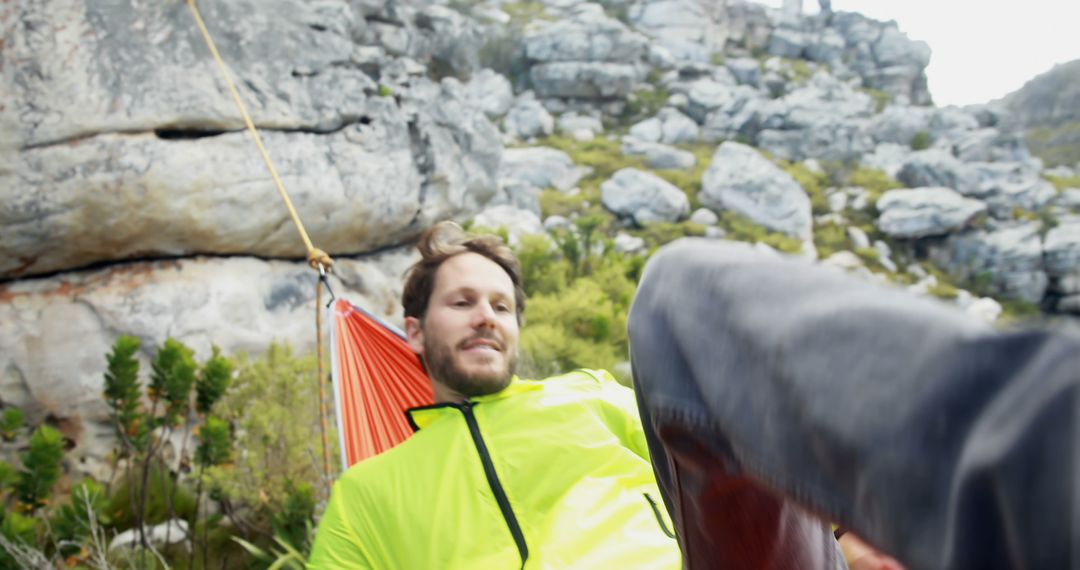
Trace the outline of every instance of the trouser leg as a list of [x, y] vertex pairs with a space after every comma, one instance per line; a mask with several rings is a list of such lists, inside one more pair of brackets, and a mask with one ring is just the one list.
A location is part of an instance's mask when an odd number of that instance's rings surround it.
[[688, 568], [827, 568], [832, 563], [824, 520], [839, 521], [913, 568], [1077, 567], [1080, 514], [1076, 498], [1080, 344], [1074, 336], [1041, 332], [998, 334], [933, 301], [859, 281], [832, 269], [770, 257], [737, 245], [688, 241], [664, 249], [648, 265], [630, 316], [631, 348], [637, 392], [659, 482], [678, 529]]

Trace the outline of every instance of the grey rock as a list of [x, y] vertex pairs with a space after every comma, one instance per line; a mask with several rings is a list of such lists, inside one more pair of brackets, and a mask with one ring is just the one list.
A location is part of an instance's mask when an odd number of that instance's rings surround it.
[[[246, 132], [197, 139], [168, 140], [149, 134], [104, 134], [68, 144], [30, 148], [18, 154], [14, 168], [0, 175], [0, 276], [24, 276], [89, 265], [96, 262], [152, 256], [177, 256], [195, 253], [250, 254], [271, 257], [304, 257], [305, 251]], [[372, 99], [366, 105], [367, 124], [358, 123], [331, 134], [263, 131], [263, 138], [302, 219], [320, 221], [308, 228], [315, 245], [332, 254], [372, 251], [415, 235], [426, 222], [475, 210], [494, 196], [501, 147], [492, 123], [445, 88], [433, 84], [417, 105], [426, 109], [411, 117], [389, 99]], [[425, 143], [414, 149], [409, 138], [410, 123]]]
[[767, 49], [768, 53], [772, 55], [792, 59], [798, 59], [802, 58], [807, 48], [809, 41], [806, 35], [798, 30], [782, 28], [778, 28], [773, 31]]
[[473, 219], [475, 226], [497, 229], [506, 228], [510, 245], [515, 246], [519, 244], [522, 236], [526, 235], [545, 234], [544, 227], [537, 213], [529, 210], [517, 208], [511, 205], [498, 205], [484, 210], [476, 215]]
[[695, 0], [646, 0], [631, 4], [628, 13], [630, 21], [635, 28], [655, 39], [661, 45], [677, 60], [707, 62], [711, 53], [720, 51], [726, 43], [731, 29], [726, 7], [722, 4]]
[[704, 208], [699, 208], [690, 215], [689, 221], [698, 224], [706, 226], [716, 226], [719, 222], [719, 218], [714, 211]]
[[943, 235], [964, 227], [971, 219], [988, 208], [985, 204], [977, 200], [966, 198], [952, 189], [944, 187], [924, 187], [914, 189], [892, 190], [883, 194], [876, 205], [881, 214], [876, 224], [883, 233], [896, 238], [917, 238], [935, 235]]
[[571, 113], [560, 116], [557, 123], [559, 131], [566, 133], [574, 133], [580, 131], [587, 131], [594, 136], [604, 131], [603, 125], [599, 119], [591, 116], [584, 116]]
[[541, 210], [539, 199], [541, 188], [527, 182], [513, 178], [504, 178], [499, 181], [500, 188], [499, 192], [492, 200], [488, 202], [487, 207], [502, 205], [509, 205], [517, 208], [531, 211], [540, 216]]
[[572, 222], [564, 216], [553, 215], [548, 217], [544, 221], [544, 228], [549, 231], [557, 229], [566, 229], [572, 227]]
[[631, 156], [644, 156], [647, 165], [654, 169], [678, 169], [683, 170], [692, 168], [696, 163], [696, 158], [692, 153], [664, 144], [639, 141], [631, 137], [625, 137], [621, 150], [624, 155]]
[[729, 141], [723, 143], [714, 154], [711, 164], [704, 174], [699, 199], [704, 206], [717, 210], [730, 210], [745, 216], [767, 228], [806, 240], [810, 239], [812, 221], [809, 197], [800, 185], [786, 173], [751, 147]]
[[634, 63], [644, 60], [649, 46], [644, 37], [626, 27], [622, 22], [593, 11], [579, 10], [571, 18], [536, 27], [526, 32], [524, 40], [524, 54], [529, 61], [540, 63], [569, 62], [601, 62]]
[[685, 217], [689, 211], [689, 202], [684, 192], [662, 179], [650, 173], [632, 168], [625, 168], [616, 172], [613, 177], [601, 185], [602, 200], [605, 207], [618, 215], [631, 218], [636, 224], [643, 225], [658, 222], [675, 222]]
[[1008, 298], [1037, 303], [1043, 299], [1048, 283], [1048, 277], [1043, 267], [1043, 253], [1039, 223], [1026, 223], [1008, 226], [991, 231], [971, 231], [950, 236], [946, 243], [947, 255], [935, 257], [952, 273], [964, 279], [970, 279], [984, 275], [989, 276], [989, 284], [996, 293]]
[[516, 179], [527, 183], [536, 188], [542, 189], [551, 187], [564, 192], [573, 189], [584, 173], [565, 152], [547, 147], [526, 147], [524, 148], [509, 148], [504, 151], [501, 172], [503, 178]]
[[541, 137], [551, 135], [554, 129], [554, 120], [550, 113], [544, 108], [542, 104], [534, 99], [520, 98], [511, 108], [504, 119], [503, 126], [506, 133], [519, 140], [525, 140], [536, 137]]
[[646, 244], [644, 239], [640, 237], [632, 236], [623, 232], [619, 232], [614, 239], [614, 244], [615, 251], [625, 254], [633, 254], [645, 252]]
[[909, 146], [889, 143], [879, 143], [874, 148], [872, 152], [863, 156], [862, 162], [864, 166], [880, 170], [891, 177], [896, 178], [912, 152]]
[[897, 175], [898, 180], [911, 188], [935, 186], [943, 186], [951, 188], [965, 195], [977, 195], [981, 188], [979, 176], [973, 167], [963, 163], [946, 151], [937, 149], [930, 149], [911, 153], [901, 168]]
[[643, 77], [641, 68], [632, 64], [596, 62], [557, 62], [534, 65], [529, 72], [532, 83], [538, 94], [544, 97], [555, 97], [597, 99], [623, 98], [629, 95], [635, 86]]
[[850, 226], [846, 228], [846, 233], [854, 249], [862, 249], [870, 247], [870, 240], [866, 233], [861, 229], [855, 226]]
[[661, 110], [656, 117], [662, 122], [660, 142], [667, 144], [687, 144], [697, 142], [700, 134], [700, 128], [694, 121], [676, 109], [668, 107]]
[[979, 191], [970, 194], [988, 203], [992, 214], [999, 219], [1011, 219], [1016, 208], [1032, 211], [1040, 210], [1057, 195], [1053, 185], [1039, 176], [1039, 167], [1018, 163], [972, 163], [980, 181]]
[[663, 123], [658, 117], [651, 117], [633, 125], [630, 129], [629, 134], [632, 137], [640, 141], [651, 142], [659, 142], [663, 134]]
[[[1044, 263], [1047, 272], [1054, 281], [1060, 282], [1063, 278], [1073, 275], [1080, 275], [1080, 218], [1074, 217], [1066, 217], [1059, 221], [1059, 225], [1049, 230], [1045, 236], [1044, 249]], [[1080, 288], [1073, 288], [1063, 291], [1058, 287], [1058, 291], [1071, 294], [1080, 293]]]
[[490, 118], [499, 117], [507, 113], [514, 101], [513, 89], [506, 77], [489, 69], [483, 69], [472, 77], [466, 87], [466, 98], [474, 106], [480, 109]]
[[730, 58], [725, 61], [725, 65], [731, 73], [741, 85], [746, 85], [757, 88], [761, 82], [761, 65], [756, 59], [750, 58]]

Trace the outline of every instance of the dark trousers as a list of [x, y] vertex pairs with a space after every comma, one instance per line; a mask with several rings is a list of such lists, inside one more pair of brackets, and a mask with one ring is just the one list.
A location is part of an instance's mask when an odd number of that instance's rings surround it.
[[917, 298], [900, 289], [871, 284], [834, 269], [764, 254], [739, 244], [685, 239], [660, 251], [648, 264], [630, 315], [631, 351], [637, 394], [657, 476], [676, 525], [687, 568], [778, 569], [834, 568], [839, 564], [827, 520], [845, 526], [912, 569], [1080, 568], [1080, 338], [1048, 331], [998, 332], [933, 299]]

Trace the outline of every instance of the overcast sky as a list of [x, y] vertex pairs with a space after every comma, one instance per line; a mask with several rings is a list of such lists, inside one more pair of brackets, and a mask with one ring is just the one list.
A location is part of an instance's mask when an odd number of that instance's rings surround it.
[[[933, 50], [927, 73], [931, 93], [937, 105], [984, 103], [1018, 89], [1028, 80], [1060, 63], [1080, 58], [1080, 0], [1026, 0], [1022, 2], [1009, 2], [998, 0], [832, 0], [833, 11], [855, 11], [880, 20], [895, 20], [903, 32], [913, 39], [926, 41]], [[804, 0], [804, 10], [808, 13], [818, 12], [818, 0]], [[761, 0], [766, 5], [781, 6], [781, 0]]]

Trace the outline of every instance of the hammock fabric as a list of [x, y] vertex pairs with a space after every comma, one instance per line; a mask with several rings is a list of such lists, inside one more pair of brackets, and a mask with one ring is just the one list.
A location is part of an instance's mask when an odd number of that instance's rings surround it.
[[433, 404], [433, 394], [431, 384], [415, 354], [408, 345], [402, 332], [368, 312], [344, 299], [338, 299], [332, 308], [331, 347], [332, 372], [341, 455], [345, 468], [394, 447], [412, 435], [413, 431], [407, 421], [405, 410], [412, 407]]

